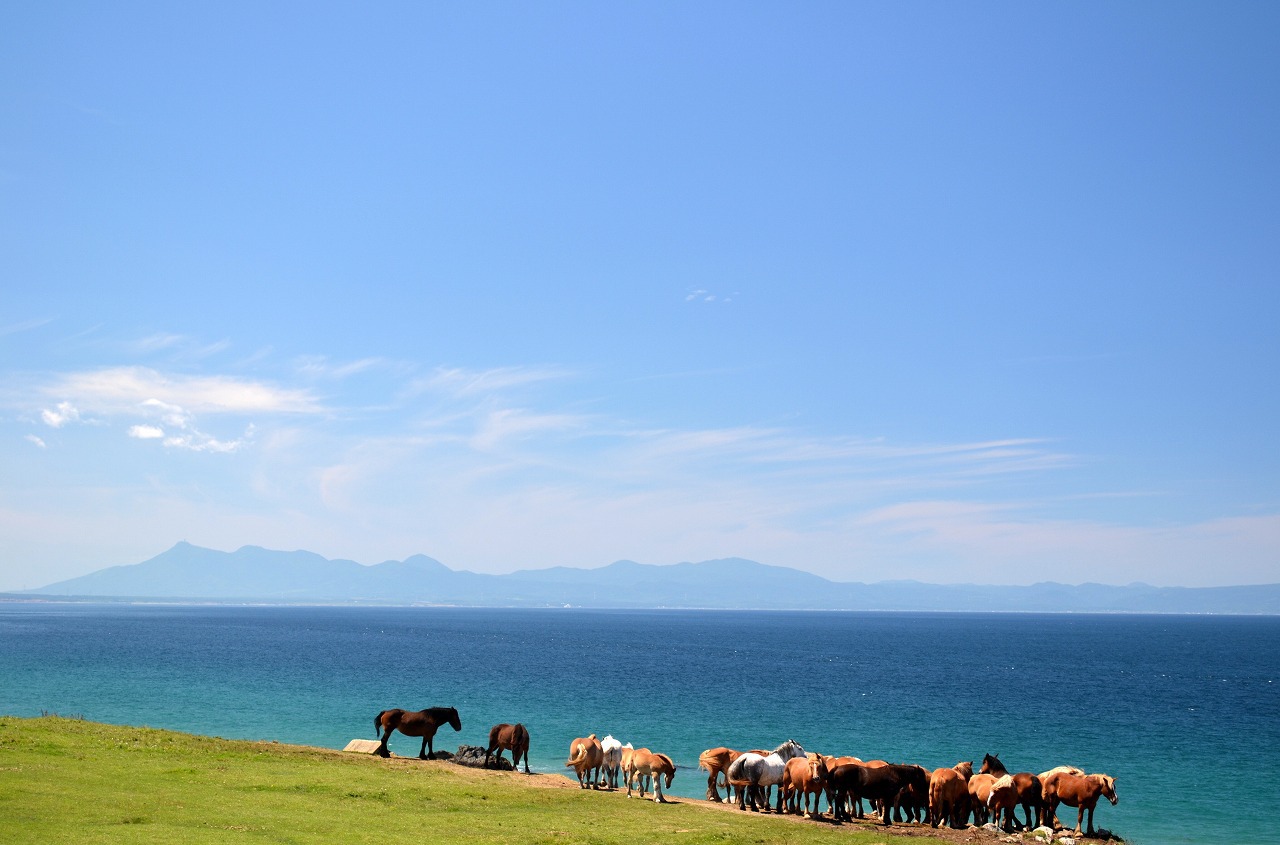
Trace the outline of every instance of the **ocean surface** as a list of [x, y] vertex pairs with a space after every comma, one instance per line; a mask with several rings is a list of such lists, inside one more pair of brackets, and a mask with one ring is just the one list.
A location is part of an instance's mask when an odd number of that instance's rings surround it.
[[[701, 798], [707, 775], [696, 768], [698, 752], [711, 746], [772, 747], [792, 737], [809, 750], [940, 767], [997, 753], [1011, 771], [1039, 771], [1065, 763], [1117, 777], [1118, 807], [1102, 801], [1094, 822], [1136, 844], [1280, 842], [1273, 812], [1280, 785], [1280, 617], [713, 611], [643, 611], [310, 607], [250, 607], [0, 603], [0, 714], [34, 717], [45, 711], [110, 723], [166, 728], [206, 735], [342, 748], [351, 738], [374, 738], [374, 717], [381, 709], [456, 706], [464, 729], [440, 728], [434, 747], [454, 752], [459, 744], [484, 745], [492, 723], [522, 721], [531, 732], [533, 770], [561, 774], [571, 739], [594, 732], [670, 754], [679, 766], [672, 794]], [[394, 735], [390, 748], [401, 755], [416, 755], [420, 740]], [[1064, 807], [1059, 817], [1074, 823], [1074, 811]]]

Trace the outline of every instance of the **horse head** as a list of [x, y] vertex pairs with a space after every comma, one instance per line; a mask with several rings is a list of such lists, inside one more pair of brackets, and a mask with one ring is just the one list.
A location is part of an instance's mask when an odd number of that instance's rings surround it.
[[790, 759], [800, 757], [806, 756], [806, 752], [800, 744], [793, 739], [789, 739], [771, 752], [781, 758], [784, 762]]
[[676, 766], [671, 758], [664, 754], [658, 755], [663, 763], [663, 771], [665, 774], [665, 788], [669, 789], [674, 779]]
[[460, 731], [462, 726], [461, 725], [460, 717], [456, 708], [449, 708], [448, 724], [456, 731]]
[[1114, 805], [1118, 804], [1118, 797], [1115, 792], [1115, 778], [1106, 774], [1095, 775], [1101, 783], [1103, 795]]
[[983, 762], [979, 773], [987, 774], [991, 774], [998, 771], [1002, 772], [1007, 770], [999, 759], [997, 755], [988, 754], [984, 754]]

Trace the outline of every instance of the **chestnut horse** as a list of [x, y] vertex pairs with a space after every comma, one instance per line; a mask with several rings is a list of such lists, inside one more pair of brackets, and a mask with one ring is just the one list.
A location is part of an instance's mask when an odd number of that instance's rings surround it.
[[[783, 776], [781, 788], [788, 812], [802, 815], [808, 818], [821, 814], [820, 801], [825, 789], [828, 772], [824, 758], [819, 754], [809, 753], [803, 758], [793, 758], [787, 761]], [[809, 810], [810, 796], [812, 796], [813, 810]]]
[[490, 755], [497, 748], [496, 758], [500, 760], [504, 749], [512, 751], [513, 770], [518, 770], [523, 756], [526, 774], [530, 774], [528, 763], [529, 741], [529, 734], [526, 728], [520, 723], [514, 724], [502, 723], [492, 727], [489, 733], [489, 739], [485, 759], [485, 768], [489, 766]]
[[972, 761], [964, 761], [951, 768], [938, 768], [931, 774], [929, 788], [929, 820], [932, 827], [937, 828], [942, 822], [951, 827], [964, 829], [969, 813], [968, 781], [973, 776]]
[[[1015, 806], [1019, 805], [1023, 808], [1026, 818], [1025, 830], [1030, 830], [1037, 826], [1043, 815], [1044, 806], [1043, 797], [1043, 784], [1039, 777], [1029, 772], [1010, 774], [996, 755], [985, 754], [980, 772], [993, 775], [998, 778], [1008, 774], [1012, 778], [1013, 795], [1001, 798], [1006, 802], [1012, 801]], [[1007, 819], [1012, 825], [1020, 826], [1013, 809], [1009, 809]], [[999, 823], [999, 815], [997, 811], [995, 821]]]
[[644, 783], [647, 777], [652, 779], [653, 793], [653, 801], [657, 803], [667, 803], [663, 793], [663, 781], [664, 777], [666, 789], [670, 787], [675, 775], [675, 765], [669, 756], [651, 751], [647, 748], [635, 749], [631, 757], [631, 766], [627, 781], [627, 798], [632, 797], [633, 781], [638, 782], [639, 788], [639, 797], [643, 799], [645, 792]]
[[1054, 773], [1044, 783], [1045, 816], [1052, 818], [1059, 803], [1078, 808], [1078, 818], [1075, 830], [1076, 836], [1080, 835], [1080, 828], [1087, 809], [1088, 813], [1088, 828], [1084, 836], [1094, 837], [1093, 817], [1098, 798], [1105, 796], [1114, 806], [1119, 802], [1115, 792], [1115, 778], [1104, 774], [1090, 774], [1082, 777], [1064, 773]]
[[432, 743], [434, 735], [441, 724], [449, 724], [456, 732], [461, 730], [460, 718], [456, 709], [451, 707], [435, 707], [417, 711], [408, 711], [401, 709], [382, 710], [375, 718], [375, 736], [382, 732], [379, 747], [372, 753], [385, 758], [390, 756], [388, 741], [391, 734], [396, 730], [407, 736], [423, 738], [418, 759], [431, 759], [434, 753]]
[[709, 775], [707, 782], [707, 800], [715, 802], [722, 802], [717, 789], [719, 777], [725, 775], [726, 801], [730, 800], [731, 787], [727, 779], [727, 768], [740, 756], [742, 752], [726, 747], [716, 747], [702, 752], [699, 757], [699, 767], [708, 771]]
[[596, 734], [592, 733], [588, 737], [575, 739], [571, 744], [569, 757], [564, 766], [574, 769], [580, 783], [580, 787], [584, 789], [598, 789], [600, 769], [603, 763], [603, 752], [601, 744], [597, 738]]

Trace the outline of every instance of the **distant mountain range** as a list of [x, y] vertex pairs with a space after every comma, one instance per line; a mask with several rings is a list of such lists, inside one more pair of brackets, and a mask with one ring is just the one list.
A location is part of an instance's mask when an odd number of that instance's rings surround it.
[[283, 552], [247, 546], [229, 554], [181, 542], [162, 554], [137, 564], [112, 567], [10, 597], [221, 602], [416, 604], [525, 607], [570, 606], [612, 608], [818, 609], [823, 610], [1104, 612], [1280, 614], [1280, 584], [1201, 588], [1042, 583], [1029, 586], [939, 585], [908, 581], [865, 583], [835, 582], [806, 572], [735, 558], [660, 566], [621, 561], [594, 570], [559, 567], [493, 575], [454, 570], [424, 555], [367, 566], [348, 560], [330, 560], [308, 551]]

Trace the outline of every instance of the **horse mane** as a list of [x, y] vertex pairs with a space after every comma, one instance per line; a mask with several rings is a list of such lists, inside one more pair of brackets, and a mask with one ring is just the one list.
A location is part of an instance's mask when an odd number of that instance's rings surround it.
[[1000, 789], [1011, 788], [1013, 780], [1012, 775], [1006, 774], [996, 779], [991, 786], [993, 792]]
[[801, 751], [801, 755], [805, 753], [802, 747], [799, 743], [792, 739], [788, 739], [772, 751], [771, 754], [780, 756], [783, 751], [793, 746]]

